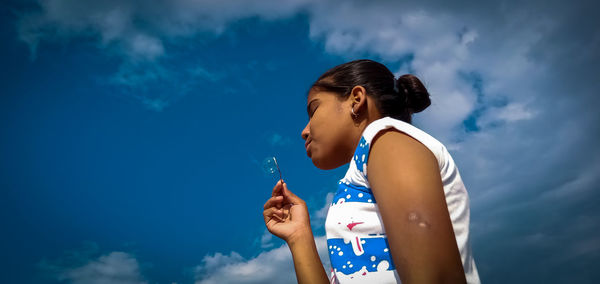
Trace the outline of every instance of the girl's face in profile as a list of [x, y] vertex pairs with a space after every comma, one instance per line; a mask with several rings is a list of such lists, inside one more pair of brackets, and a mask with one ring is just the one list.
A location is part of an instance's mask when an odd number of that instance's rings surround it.
[[307, 101], [307, 109], [309, 121], [302, 131], [302, 137], [305, 141], [306, 150], [314, 165], [318, 168], [326, 170], [337, 168], [347, 163], [351, 160], [354, 149], [357, 143], [356, 133], [356, 128], [352, 119], [350, 99], [344, 100], [337, 97], [335, 93], [323, 91], [310, 91]]

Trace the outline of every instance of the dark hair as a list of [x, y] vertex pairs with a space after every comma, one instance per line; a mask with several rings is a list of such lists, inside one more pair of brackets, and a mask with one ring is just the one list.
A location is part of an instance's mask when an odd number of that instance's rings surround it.
[[366, 59], [361, 59], [345, 63], [334, 67], [322, 74], [310, 88], [309, 93], [313, 90], [335, 92], [339, 98], [347, 98], [354, 86], [360, 85], [364, 87], [368, 96], [375, 98], [377, 108], [383, 117], [388, 116], [410, 123], [412, 123], [411, 114], [420, 112], [428, 107], [431, 103], [427, 89], [417, 77], [411, 74], [406, 74], [401, 76], [396, 80], [393, 74], [387, 67], [380, 63]]

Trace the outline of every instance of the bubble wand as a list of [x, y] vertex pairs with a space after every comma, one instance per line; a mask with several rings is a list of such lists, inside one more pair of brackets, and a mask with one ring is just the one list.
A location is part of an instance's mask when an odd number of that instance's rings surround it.
[[276, 159], [274, 156], [273, 159], [277, 168], [277, 169], [279, 173], [280, 179], [282, 182], [283, 183], [282, 175]]
[[[279, 169], [278, 163], [275, 157], [273, 156], [274, 157], [269, 157], [264, 160], [263, 166], [266, 172], [271, 175], [275, 174], [275, 170], [274, 168], [276, 167], [279, 174], [281, 180], [283, 185], [283, 180], [280, 168]], [[286, 216], [282, 217], [274, 213], [273, 217], [277, 218], [281, 222], [285, 222]], [[277, 206], [278, 209], [281, 210], [281, 206]], [[275, 164], [275, 167], [273, 167], [273, 164]]]

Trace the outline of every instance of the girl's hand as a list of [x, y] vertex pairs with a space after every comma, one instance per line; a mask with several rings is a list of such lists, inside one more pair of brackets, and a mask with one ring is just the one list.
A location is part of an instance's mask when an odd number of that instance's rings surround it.
[[273, 189], [272, 196], [265, 204], [263, 214], [267, 229], [274, 235], [284, 240], [288, 243], [308, 235], [312, 237], [312, 231], [310, 225], [309, 213], [305, 202], [287, 189], [287, 184], [280, 180]]

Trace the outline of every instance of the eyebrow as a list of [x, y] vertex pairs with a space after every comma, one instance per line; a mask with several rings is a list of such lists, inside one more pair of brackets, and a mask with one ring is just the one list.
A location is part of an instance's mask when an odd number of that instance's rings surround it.
[[310, 114], [310, 107], [313, 102], [318, 101], [320, 100], [318, 99], [313, 99], [312, 101], [308, 103], [307, 108], [307, 114]]

